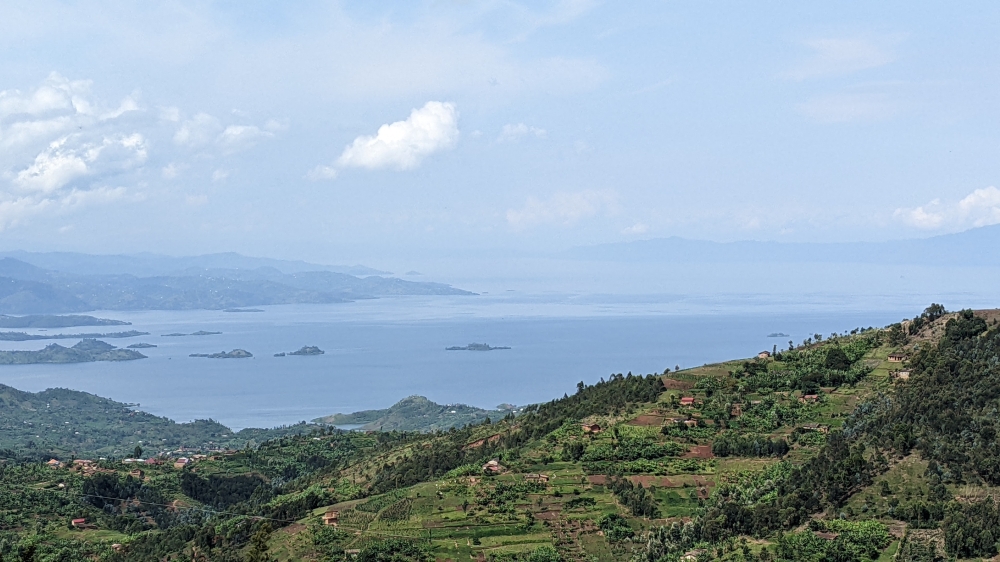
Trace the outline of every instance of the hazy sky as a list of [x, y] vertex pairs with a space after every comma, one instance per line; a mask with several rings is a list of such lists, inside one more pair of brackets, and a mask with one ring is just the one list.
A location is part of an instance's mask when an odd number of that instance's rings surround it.
[[0, 2], [0, 249], [191, 254], [220, 251], [337, 262], [416, 252], [445, 255], [480, 248], [516, 253], [669, 235], [718, 240], [872, 240], [924, 236], [1000, 222], [1000, 33], [1000, 3], [837, 2], [382, 2], [35, 2]]

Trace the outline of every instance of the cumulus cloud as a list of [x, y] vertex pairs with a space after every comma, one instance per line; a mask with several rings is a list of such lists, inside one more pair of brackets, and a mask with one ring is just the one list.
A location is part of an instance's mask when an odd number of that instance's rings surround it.
[[18, 90], [7, 90], [0, 92], [0, 119], [15, 115], [31, 116], [35, 117], [58, 111], [72, 111], [77, 113], [90, 114], [92, 105], [86, 98], [92, 83], [88, 80], [71, 81], [53, 71], [42, 85], [33, 91], [25, 93]]
[[53, 72], [34, 90], [23, 91], [15, 89], [0, 91], [0, 231], [43, 211], [61, 212], [93, 204], [104, 204], [124, 197], [125, 187], [108, 185], [113, 179], [142, 166], [148, 158], [147, 137], [122, 119], [126, 114], [141, 111], [138, 93], [134, 92], [115, 105], [101, 103], [90, 95], [90, 81], [68, 79]]
[[850, 37], [830, 38], [819, 38], [806, 41], [803, 44], [813, 52], [811, 57], [787, 73], [787, 77], [797, 80], [827, 76], [847, 74], [867, 69], [883, 66], [894, 61], [896, 57], [892, 48], [900, 41], [900, 36], [888, 36], [879, 38]]
[[[262, 126], [226, 123], [206, 113], [198, 113], [189, 118], [177, 107], [162, 107], [152, 113], [143, 109], [138, 90], [115, 103], [107, 103], [91, 95], [91, 81], [71, 80], [53, 72], [36, 88], [27, 90], [11, 89], [0, 91], [0, 231], [41, 213], [64, 212], [90, 205], [102, 205], [125, 199], [139, 199], [150, 178], [172, 179], [198, 159], [185, 163], [183, 153], [190, 148], [204, 164], [200, 165], [201, 172], [218, 182], [226, 177], [217, 160], [247, 149], [287, 128], [287, 123], [271, 119]], [[168, 141], [159, 144], [162, 156], [153, 159], [154, 168], [147, 174], [144, 169], [150, 161], [150, 137]], [[169, 138], [182, 150], [179, 159], [170, 158], [161, 150], [170, 150]]]
[[336, 162], [339, 167], [358, 167], [372, 169], [392, 168], [405, 170], [417, 167], [423, 159], [434, 153], [451, 148], [455, 145], [459, 137], [458, 120], [458, 111], [453, 103], [430, 101], [421, 108], [413, 110], [407, 120], [382, 125], [374, 136], [358, 136], [343, 152]]
[[179, 145], [191, 147], [201, 147], [212, 143], [223, 129], [221, 122], [216, 118], [206, 113], [198, 113], [193, 117], [183, 122], [173, 137], [174, 142]]
[[944, 229], [957, 230], [966, 228], [1000, 224], [1000, 190], [993, 186], [975, 190], [959, 201], [952, 203], [944, 203], [938, 198], [924, 205], [913, 208], [897, 208], [893, 214], [896, 219], [915, 227], [930, 230]]
[[503, 126], [500, 134], [497, 140], [500, 142], [512, 142], [526, 136], [532, 136], [538, 138], [545, 138], [547, 134], [547, 130], [536, 127], [527, 125], [522, 122], [517, 124], [507, 124]]
[[539, 225], [558, 225], [569, 226], [583, 219], [594, 217], [600, 214], [608, 214], [617, 211], [617, 195], [614, 191], [596, 190], [586, 190], [578, 192], [559, 192], [546, 199], [529, 197], [521, 209], [509, 209], [506, 213], [507, 223], [518, 229]]

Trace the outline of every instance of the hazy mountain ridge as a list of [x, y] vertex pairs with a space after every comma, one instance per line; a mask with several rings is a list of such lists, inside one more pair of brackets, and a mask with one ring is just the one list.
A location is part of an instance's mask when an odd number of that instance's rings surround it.
[[986, 248], [1000, 247], [1000, 224], [971, 229], [963, 232], [926, 238], [877, 242], [790, 243], [786, 242], [756, 241], [718, 242], [671, 237], [575, 247], [562, 253], [562, 257], [584, 260], [630, 262], [655, 261], [685, 263], [859, 263], [970, 266], [1000, 266], [1000, 254], [985, 252]]
[[285, 273], [273, 267], [259, 267], [255, 269], [205, 269], [189, 268], [174, 275], [140, 277], [130, 274], [84, 275], [44, 269], [13, 258], [1, 258], [0, 263], [0, 313], [31, 313], [76, 312], [91, 310], [139, 310], [220, 309], [258, 305], [305, 303], [338, 303], [355, 299], [394, 295], [455, 295], [472, 293], [438, 283], [405, 281], [400, 279], [371, 276], [362, 278], [331, 271]]
[[287, 260], [246, 256], [234, 252], [230, 252], [181, 257], [166, 256], [152, 253], [105, 255], [97, 255], [72, 252], [42, 252], [9, 251], [0, 253], [0, 257], [10, 257], [39, 268], [83, 275], [127, 274], [143, 277], [175, 274], [188, 269], [251, 269], [270, 267], [285, 273], [312, 271], [329, 271], [357, 276], [378, 275], [391, 275], [391, 272], [379, 270], [362, 265], [331, 265], [317, 264], [299, 260]]

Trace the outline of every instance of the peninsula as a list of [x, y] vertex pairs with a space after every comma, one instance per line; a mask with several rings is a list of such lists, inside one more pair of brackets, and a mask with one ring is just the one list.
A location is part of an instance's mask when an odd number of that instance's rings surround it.
[[56, 344], [50, 344], [41, 350], [33, 351], [0, 351], [0, 365], [31, 364], [57, 364], [80, 363], [102, 361], [126, 361], [146, 358], [146, 356], [136, 351], [128, 349], [120, 349], [105, 342], [93, 339], [85, 339], [69, 348]]
[[126, 338], [149, 335], [149, 332], [142, 332], [134, 330], [123, 332], [101, 333], [61, 334], [30, 334], [23, 332], [0, 332], [0, 341], [25, 341], [55, 339], [85, 339], [108, 338]]
[[60, 328], [86, 326], [103, 326], [130, 325], [130, 322], [108, 319], [98, 318], [86, 315], [38, 315], [12, 316], [0, 314], [0, 328]]

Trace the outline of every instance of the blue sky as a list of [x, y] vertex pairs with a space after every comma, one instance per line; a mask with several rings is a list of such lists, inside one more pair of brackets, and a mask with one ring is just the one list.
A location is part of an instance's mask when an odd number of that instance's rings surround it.
[[340, 263], [403, 255], [445, 256], [481, 248], [509, 254], [672, 235], [722, 241], [745, 239], [801, 241], [870, 240], [929, 236], [1000, 222], [1000, 103], [1000, 37], [995, 33], [1000, 7], [986, 2], [955, 5], [910, 2], [770, 3], [704, 2], [254, 2], [42, 2], [0, 4], [0, 249], [191, 254], [222, 251]]

